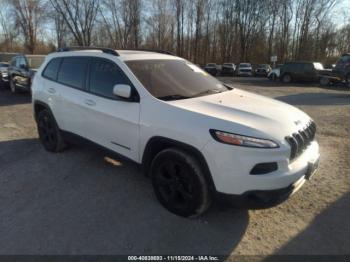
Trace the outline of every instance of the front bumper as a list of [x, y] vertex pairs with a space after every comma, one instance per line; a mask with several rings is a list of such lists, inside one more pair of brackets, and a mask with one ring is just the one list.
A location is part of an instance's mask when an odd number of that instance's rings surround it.
[[[290, 185], [284, 188], [272, 190], [256, 190], [248, 191], [240, 195], [234, 195], [230, 194], [218, 193], [216, 197], [221, 201], [239, 208], [254, 209], [260, 209], [269, 208], [280, 204], [285, 201], [301, 188], [307, 180], [305, 175], [298, 180]], [[316, 172], [316, 170], [312, 173]]]
[[9, 81], [8, 76], [8, 74], [2, 73], [0, 73], [0, 81], [2, 82], [6, 82], [7, 83]]
[[[213, 180], [217, 192], [232, 195], [246, 195], [253, 191], [268, 191], [281, 190], [289, 187], [301, 179], [305, 180], [305, 176], [309, 168], [309, 163], [316, 163], [319, 159], [319, 147], [317, 142], [313, 141], [303, 153], [296, 159], [291, 162], [289, 160], [290, 148], [286, 146], [276, 149], [270, 149], [266, 150], [232, 146], [219, 143], [215, 141], [209, 143], [204, 147], [203, 152], [208, 164]], [[278, 169], [267, 174], [251, 175], [250, 172], [256, 164], [263, 163], [269, 163], [272, 162], [277, 162]]]

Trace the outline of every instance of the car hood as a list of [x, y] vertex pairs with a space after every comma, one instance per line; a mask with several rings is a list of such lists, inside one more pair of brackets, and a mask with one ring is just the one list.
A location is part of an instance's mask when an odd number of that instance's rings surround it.
[[[305, 127], [310, 122], [310, 117], [300, 110], [290, 105], [270, 98], [244, 91], [239, 89], [233, 89], [233, 90], [217, 94], [189, 99], [178, 100], [170, 102], [172, 105], [204, 115], [214, 120], [220, 120], [225, 122], [223, 126], [227, 132], [235, 132], [240, 133], [244, 132], [245, 135], [258, 136], [262, 136], [268, 138], [275, 138], [283, 140], [285, 136], [289, 135]], [[212, 128], [220, 129], [220, 126], [212, 126]]]

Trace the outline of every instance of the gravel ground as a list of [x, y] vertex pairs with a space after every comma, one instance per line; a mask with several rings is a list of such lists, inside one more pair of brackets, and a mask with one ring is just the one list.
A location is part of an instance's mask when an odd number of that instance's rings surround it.
[[309, 85], [298, 84], [286, 86], [263, 79], [245, 78], [221, 78], [239, 88], [269, 96], [294, 105], [307, 112], [318, 125], [318, 138], [321, 149], [321, 159], [319, 171], [302, 189], [286, 202], [274, 208], [255, 211], [228, 209], [215, 204], [205, 215], [198, 219], [184, 219], [171, 214], [158, 204], [148, 179], [143, 176], [135, 164], [120, 160], [121, 166], [112, 165], [104, 160], [106, 152], [88, 147], [74, 147], [60, 154], [51, 154], [45, 151], [38, 142], [29, 96], [25, 94], [12, 95], [8, 90], [0, 89], [0, 254], [214, 254], [227, 256], [231, 254], [266, 255], [277, 254], [350, 254], [350, 164], [349, 160], [350, 150], [348, 135], [350, 130], [350, 89], [323, 89]]

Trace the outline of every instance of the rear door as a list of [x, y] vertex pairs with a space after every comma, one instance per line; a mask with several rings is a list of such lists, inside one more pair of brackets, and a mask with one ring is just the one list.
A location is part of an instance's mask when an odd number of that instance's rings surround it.
[[88, 76], [89, 88], [89, 94], [85, 95], [86, 100], [84, 112], [86, 117], [85, 128], [87, 138], [103, 146], [134, 160], [138, 160], [139, 124], [140, 102], [132, 102], [118, 97], [113, 94], [113, 87], [117, 84], [125, 84], [131, 86], [136, 93], [132, 83], [116, 63], [116, 62], [108, 59], [95, 57], [91, 59]]
[[59, 111], [61, 123], [60, 128], [64, 130], [78, 135], [84, 137], [86, 137], [85, 123], [87, 94], [86, 79], [88, 64], [90, 58], [86, 57], [74, 56], [76, 57], [63, 57], [57, 77], [57, 83], [55, 86], [51, 86], [51, 92], [55, 93], [58, 101], [59, 101]]
[[313, 64], [314, 63], [304, 63], [302, 68], [303, 68], [302, 72], [301, 73], [301, 80], [308, 81], [315, 81], [317, 78], [317, 73]]

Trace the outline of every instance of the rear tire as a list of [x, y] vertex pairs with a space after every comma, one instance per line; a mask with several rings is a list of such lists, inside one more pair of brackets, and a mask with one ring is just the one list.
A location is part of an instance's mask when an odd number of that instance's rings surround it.
[[345, 78], [345, 79], [347, 86], [350, 86], [350, 74], [348, 74]]
[[292, 80], [292, 78], [290, 74], [286, 74], [282, 76], [282, 82], [288, 84], [286, 83], [290, 83]]
[[66, 146], [65, 142], [59, 129], [54, 118], [50, 112], [46, 109], [44, 109], [38, 114], [37, 121], [37, 127], [39, 135], [39, 138], [45, 149], [50, 152], [59, 152], [63, 150]]
[[320, 81], [320, 85], [323, 86], [327, 86], [331, 83], [330, 82], [329, 78], [323, 77], [321, 77], [319, 83]]
[[155, 194], [160, 203], [169, 211], [177, 215], [185, 217], [195, 217], [200, 215], [207, 210], [211, 203], [211, 196], [209, 188], [209, 184], [197, 160], [186, 152], [175, 148], [170, 148], [162, 151], [156, 155], [152, 162], [150, 172], [153, 186]]

